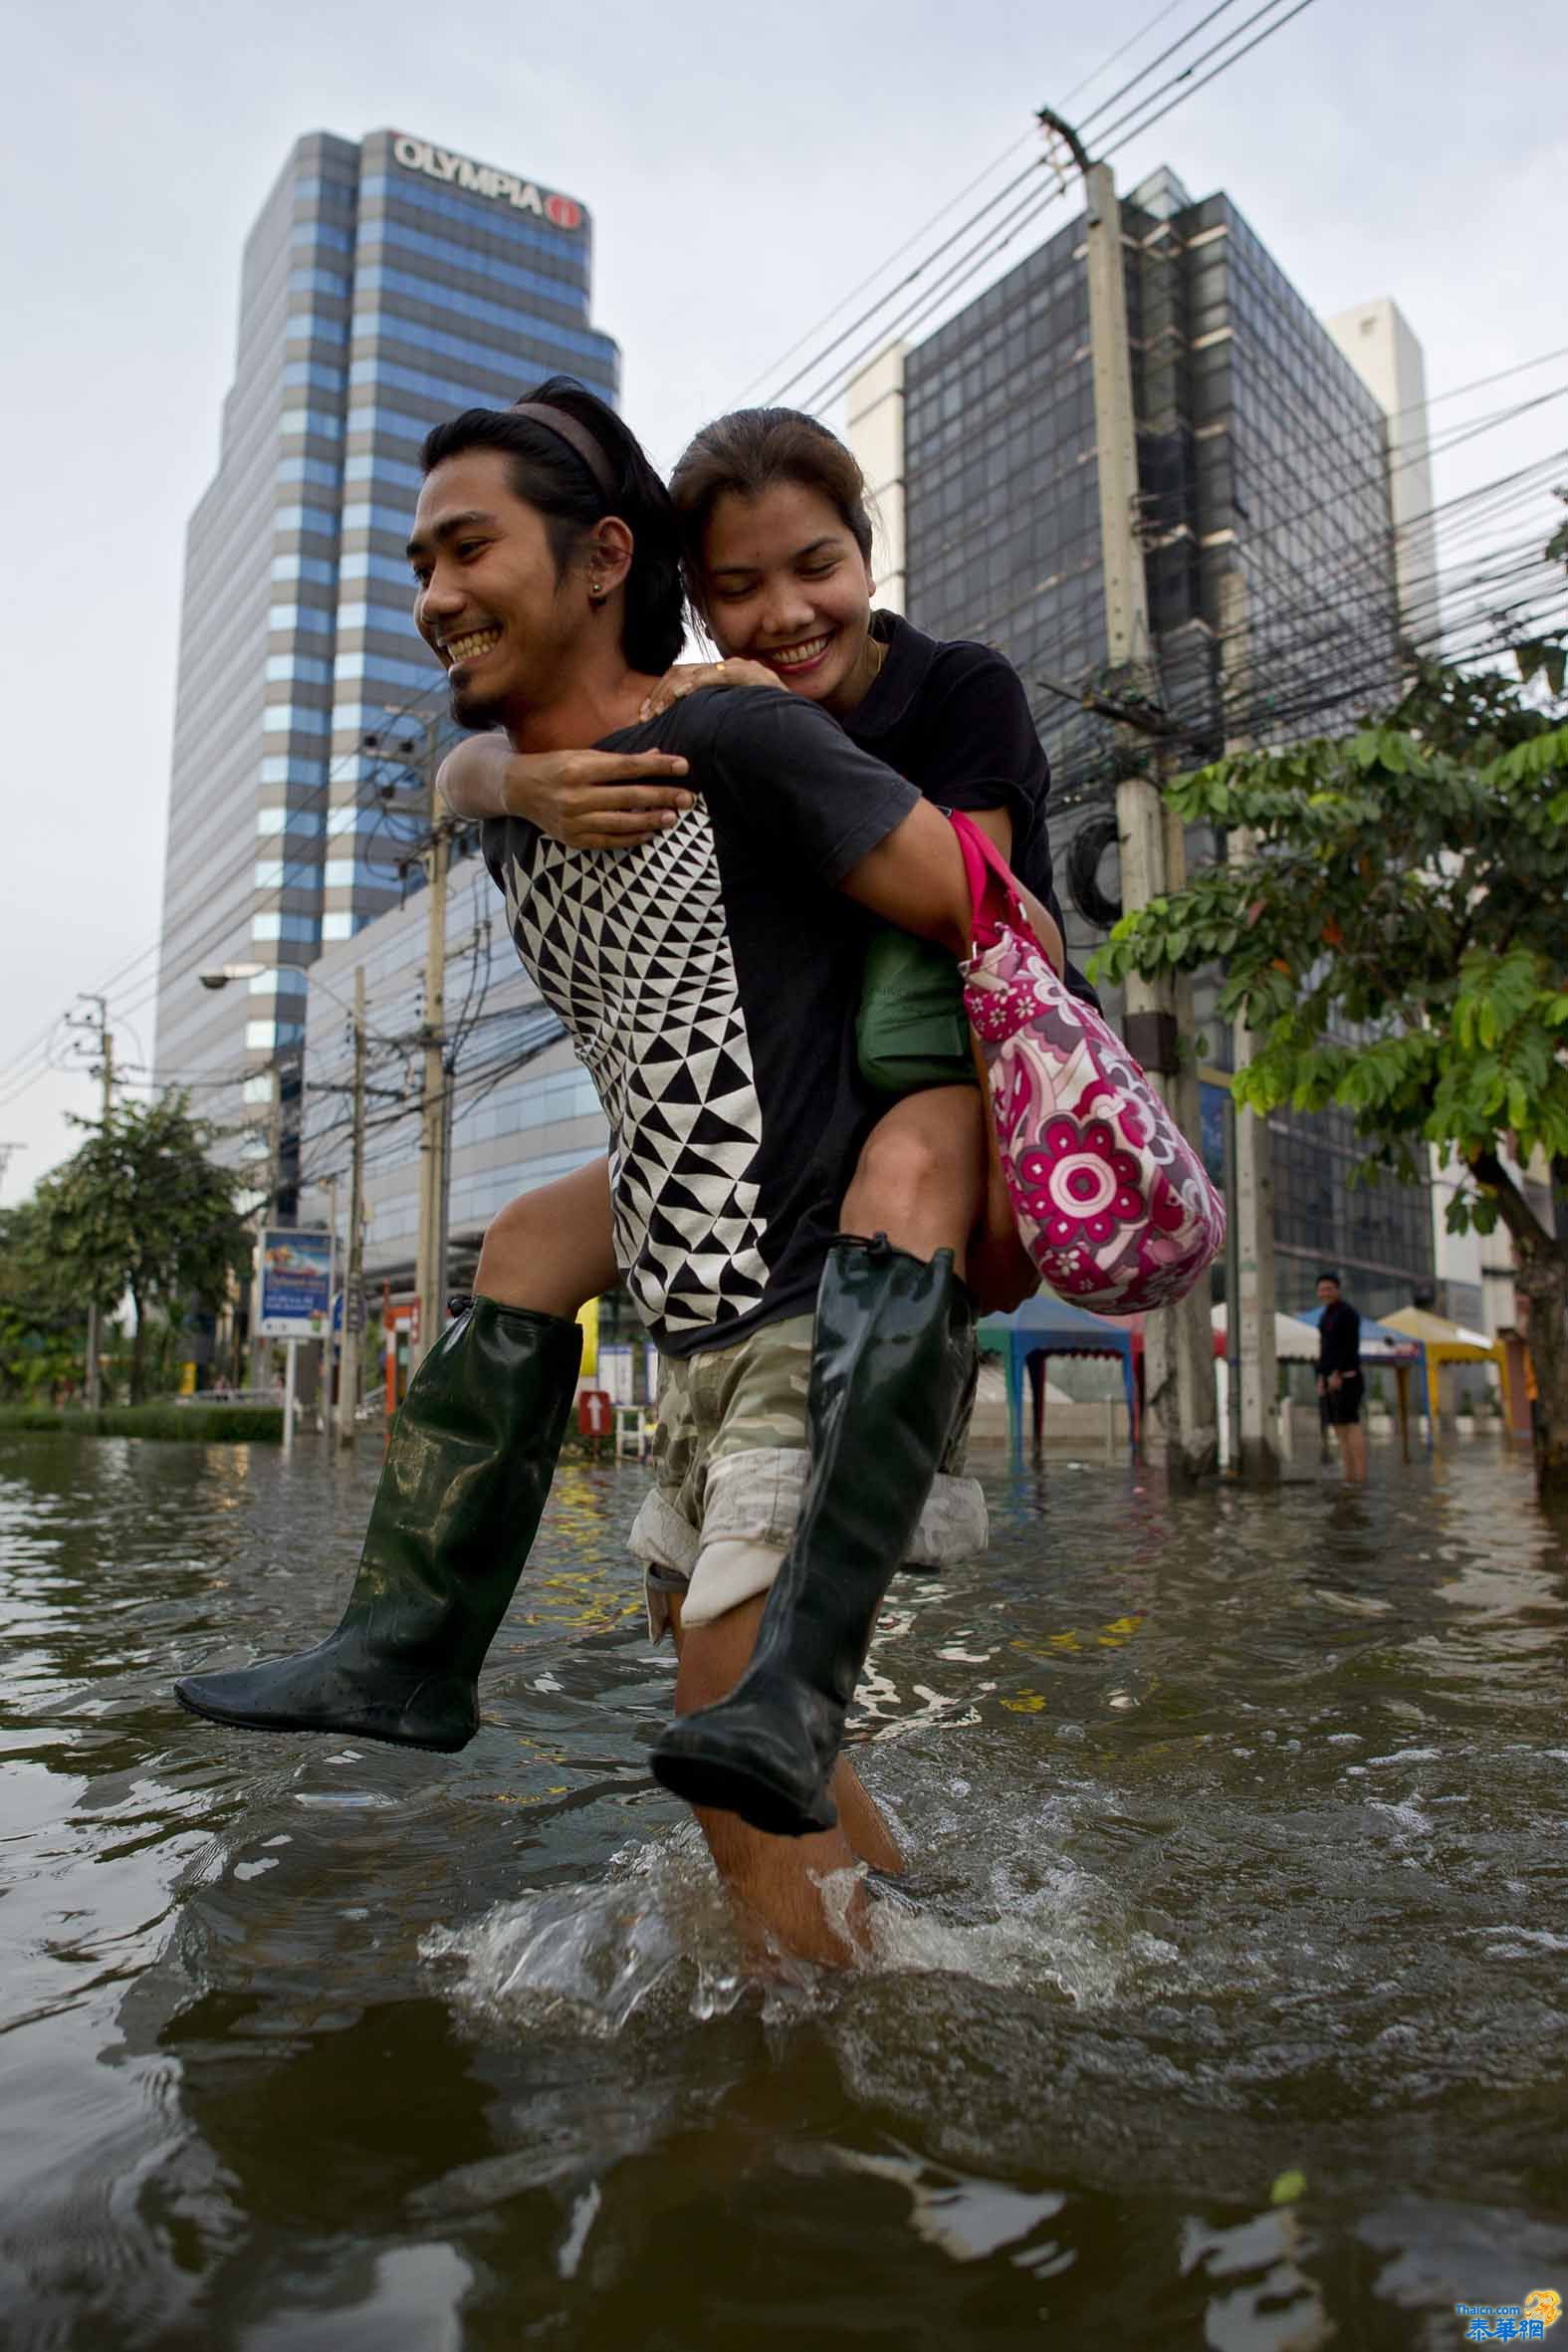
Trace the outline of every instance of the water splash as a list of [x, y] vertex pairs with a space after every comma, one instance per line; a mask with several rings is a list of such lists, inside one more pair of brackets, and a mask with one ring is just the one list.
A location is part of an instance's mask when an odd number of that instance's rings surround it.
[[427, 1962], [455, 1964], [459, 2003], [479, 2018], [512, 2024], [526, 2016], [605, 2037], [620, 2033], [640, 2011], [651, 2009], [666, 2021], [683, 2010], [697, 2020], [728, 2013], [746, 1997], [750, 1981], [736, 1925], [695, 1827], [685, 1825], [668, 1837], [616, 1853], [602, 1882], [551, 1888], [499, 1907], [474, 1924], [429, 1930], [419, 1944]]
[[604, 2038], [616, 2036], [641, 2014], [700, 2022], [730, 2014], [750, 1999], [770, 2024], [832, 2007], [848, 1983], [936, 1974], [1084, 2008], [1112, 2002], [1130, 1971], [1146, 1973], [1175, 1959], [1175, 1947], [1138, 1928], [1129, 1906], [1100, 1878], [1049, 1851], [1067, 1816], [1068, 1805], [988, 1807], [984, 1823], [939, 1797], [906, 1804], [898, 1827], [918, 1866], [907, 1879], [847, 1869], [819, 1881], [829, 1921], [848, 1943], [850, 1907], [862, 1883], [869, 1889], [869, 1947], [853, 1970], [821, 1970], [769, 1942], [761, 1953], [739, 1926], [693, 1823], [616, 1853], [603, 1879], [529, 1893], [469, 1924], [433, 1928], [420, 1940], [420, 1957], [450, 1973], [459, 2004], [477, 2019], [514, 2028], [523, 2018]]

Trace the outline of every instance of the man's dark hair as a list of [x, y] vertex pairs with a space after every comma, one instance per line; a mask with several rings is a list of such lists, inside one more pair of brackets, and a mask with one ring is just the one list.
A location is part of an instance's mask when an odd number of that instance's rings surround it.
[[1342, 1288], [1340, 1275], [1335, 1270], [1322, 1270], [1316, 1279], [1318, 1283], [1329, 1282], [1337, 1288]]
[[479, 447], [505, 452], [514, 495], [543, 514], [558, 568], [569, 563], [594, 525], [608, 515], [618, 516], [633, 534], [634, 553], [624, 589], [622, 647], [633, 670], [660, 675], [678, 658], [684, 637], [682, 580], [677, 522], [667, 490], [631, 432], [609, 406], [569, 376], [552, 376], [522, 396], [527, 402], [563, 411], [590, 434], [606, 460], [612, 495], [606, 496], [581, 454], [546, 426], [513, 410], [470, 409], [431, 428], [421, 448], [421, 466], [426, 475], [445, 460]]

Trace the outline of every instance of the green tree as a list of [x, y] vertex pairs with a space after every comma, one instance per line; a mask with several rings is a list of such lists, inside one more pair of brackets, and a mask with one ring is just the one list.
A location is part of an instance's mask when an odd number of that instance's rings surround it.
[[87, 1300], [79, 1283], [50, 1251], [39, 1206], [29, 1201], [0, 1212], [0, 1395], [32, 1398], [82, 1374]]
[[254, 1255], [254, 1234], [235, 1205], [245, 1186], [239, 1173], [208, 1158], [213, 1130], [190, 1115], [186, 1096], [174, 1093], [146, 1104], [119, 1104], [70, 1161], [43, 1181], [36, 1196], [47, 1246], [79, 1284], [84, 1300], [96, 1296], [102, 1308], [111, 1309], [128, 1293], [135, 1312], [130, 1378], [132, 1403], [143, 1399], [149, 1318], [156, 1311], [177, 1321], [192, 1300], [218, 1308], [229, 1294], [231, 1278], [246, 1275]]
[[1453, 1229], [1505, 1227], [1513, 1243], [1542, 1406], [1541, 1491], [1568, 1495], [1568, 1238], [1554, 1236], [1503, 1163], [1544, 1152], [1559, 1188], [1568, 1180], [1568, 726], [1507, 677], [1427, 666], [1391, 716], [1345, 738], [1227, 758], [1171, 784], [1167, 797], [1184, 818], [1247, 835], [1245, 857], [1198, 871], [1185, 889], [1121, 920], [1097, 964], [1108, 978], [1224, 965], [1220, 1012], [1257, 1033], [1257, 1055], [1236, 1082], [1237, 1098], [1257, 1110], [1341, 1106], [1367, 1147], [1363, 1169], [1420, 1177], [1430, 1143], [1463, 1178], [1448, 1216]]

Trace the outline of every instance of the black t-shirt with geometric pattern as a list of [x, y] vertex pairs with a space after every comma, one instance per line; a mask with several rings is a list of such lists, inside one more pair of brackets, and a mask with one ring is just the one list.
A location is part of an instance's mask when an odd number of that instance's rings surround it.
[[562, 1021], [596, 1088], [611, 1129], [611, 1183], [617, 1261], [650, 1333], [673, 1356], [737, 1342], [758, 1326], [809, 1309], [864, 1136], [886, 1107], [860, 1076], [854, 1036], [869, 921], [835, 886], [906, 818], [920, 794], [856, 745], [824, 711], [784, 691], [743, 688], [691, 694], [653, 721], [617, 731], [596, 748], [618, 752], [658, 749], [686, 756], [699, 805], [655, 840], [625, 852], [566, 849], [524, 819], [489, 820], [482, 830], [485, 860], [502, 891], [520, 958]]

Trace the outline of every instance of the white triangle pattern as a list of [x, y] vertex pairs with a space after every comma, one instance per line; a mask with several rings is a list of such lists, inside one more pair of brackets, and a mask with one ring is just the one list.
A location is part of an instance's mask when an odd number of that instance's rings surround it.
[[510, 850], [503, 869], [508, 916], [521, 960], [564, 1025], [595, 1085], [612, 1132], [611, 1177], [617, 1256], [639, 1309], [655, 1333], [675, 1338], [734, 1319], [762, 1301], [768, 1279], [754, 1166], [762, 1141], [762, 1112], [726, 919], [717, 856], [707, 812], [699, 806], [656, 840], [626, 853], [572, 850], [539, 834], [522, 856]]

